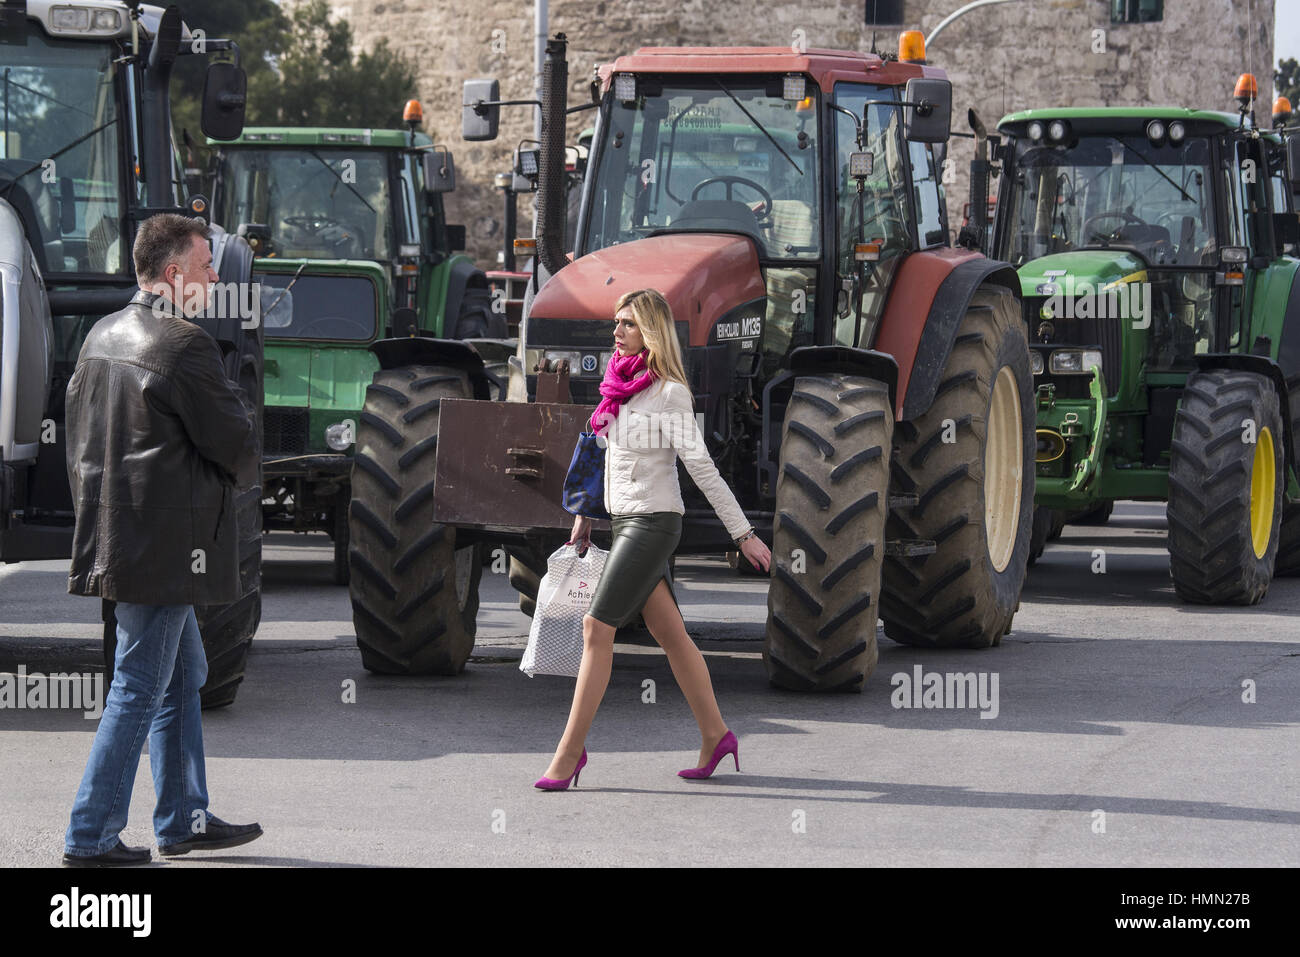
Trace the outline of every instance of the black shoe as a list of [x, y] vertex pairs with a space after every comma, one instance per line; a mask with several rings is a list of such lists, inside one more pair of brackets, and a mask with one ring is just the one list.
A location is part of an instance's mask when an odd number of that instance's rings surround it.
[[184, 855], [193, 850], [215, 850], [236, 847], [250, 842], [261, 836], [263, 832], [259, 824], [231, 825], [212, 815], [207, 814], [205, 833], [197, 834], [184, 841], [168, 845], [159, 845], [159, 851], [162, 856], [167, 857]]
[[117, 844], [108, 851], [92, 856], [77, 856], [66, 853], [63, 856], [63, 865], [71, 867], [106, 867], [138, 865], [148, 863], [153, 859], [148, 848], [131, 848], [122, 843], [119, 837]]

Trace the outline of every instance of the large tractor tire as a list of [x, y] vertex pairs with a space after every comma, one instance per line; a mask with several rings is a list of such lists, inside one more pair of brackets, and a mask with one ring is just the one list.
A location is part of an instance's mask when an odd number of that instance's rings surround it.
[[889, 539], [934, 541], [936, 549], [932, 554], [887, 556], [883, 572], [880, 609], [886, 635], [900, 643], [930, 647], [985, 647], [997, 645], [1010, 628], [1027, 571], [1033, 517], [1035, 417], [1026, 333], [1014, 295], [1001, 287], [982, 286], [974, 295], [956, 335], [931, 407], [919, 418], [898, 424], [890, 485], [895, 495], [916, 495], [917, 502], [890, 511]]
[[1285, 478], [1284, 436], [1276, 387], [1267, 377], [1256, 373], [1220, 370], [1189, 375], [1174, 422], [1169, 477], [1168, 518], [1170, 566], [1176, 592], [1183, 600], [1194, 603], [1252, 605], [1263, 599], [1272, 578], [1279, 546]]
[[[262, 463], [264, 428], [264, 326], [259, 322], [241, 330], [237, 348], [225, 354], [227, 373], [243, 392], [254, 413], [255, 448], [238, 477], [234, 500], [238, 535], [241, 598], [231, 604], [194, 607], [207, 658], [208, 678], [201, 692], [202, 708], [213, 708], [232, 704], [245, 675], [247, 660], [262, 613], [263, 474]], [[236, 237], [228, 240], [218, 268], [221, 282], [251, 281], [253, 253], [245, 241]]]
[[894, 424], [887, 386], [875, 379], [842, 374], [797, 377], [787, 410], [780, 449], [766, 635], [763, 656], [770, 682], [778, 687], [803, 691], [860, 691], [878, 661], [877, 617], [888, 498], [889, 464]]
[[433, 522], [434, 468], [441, 398], [472, 398], [473, 393], [467, 372], [445, 367], [414, 365], [375, 373], [360, 417], [352, 475], [349, 536], [350, 590], [357, 641], [364, 667], [375, 673], [410, 675], [456, 675], [462, 671], [474, 645], [482, 568], [481, 545], [456, 547], [456, 528]]
[[1292, 576], [1300, 576], [1300, 503], [1295, 504], [1284, 504], [1279, 534], [1279, 545], [1274, 570], [1275, 577]]

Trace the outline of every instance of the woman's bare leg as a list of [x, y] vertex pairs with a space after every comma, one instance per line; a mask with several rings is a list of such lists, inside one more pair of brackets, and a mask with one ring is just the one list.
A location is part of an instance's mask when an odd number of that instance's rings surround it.
[[662, 578], [641, 611], [648, 629], [667, 655], [673, 675], [686, 698], [699, 727], [702, 741], [700, 755], [696, 767], [704, 767], [728, 729], [722, 718], [714, 695], [708, 670], [703, 656], [686, 631], [681, 614], [669, 591], [667, 581]]
[[572, 775], [582, 754], [586, 737], [607, 687], [611, 673], [615, 628], [588, 615], [583, 617], [584, 649], [568, 723], [554, 756], [544, 776], [562, 780]]

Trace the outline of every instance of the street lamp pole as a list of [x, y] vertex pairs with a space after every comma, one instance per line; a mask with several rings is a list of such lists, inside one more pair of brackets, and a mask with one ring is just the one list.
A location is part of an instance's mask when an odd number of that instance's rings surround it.
[[925, 39], [925, 45], [928, 50], [938, 35], [952, 22], [966, 13], [978, 8], [990, 5], [1011, 2], [1015, 0], [975, 0], [969, 3], [955, 11], [941, 21]]

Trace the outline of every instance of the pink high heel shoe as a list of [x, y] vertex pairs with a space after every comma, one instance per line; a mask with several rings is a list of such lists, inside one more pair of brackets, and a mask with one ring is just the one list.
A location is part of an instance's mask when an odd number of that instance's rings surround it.
[[546, 790], [564, 790], [568, 789], [570, 781], [577, 787], [579, 773], [587, 762], [587, 755], [585, 747], [572, 775], [565, 779], [553, 779], [545, 777], [540, 778], [535, 784], [535, 788]]
[[729, 729], [715, 748], [710, 761], [706, 767], [684, 769], [678, 772], [680, 777], [695, 779], [701, 779], [710, 777], [720, 761], [728, 754], [732, 755], [735, 762], [735, 768], [739, 772], [738, 755], [738, 741]]

